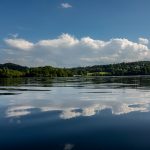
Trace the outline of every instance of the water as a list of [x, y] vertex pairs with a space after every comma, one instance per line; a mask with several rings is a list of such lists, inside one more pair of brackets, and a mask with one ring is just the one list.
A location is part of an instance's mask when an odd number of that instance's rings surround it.
[[150, 76], [136, 77], [104, 77], [82, 78], [41, 78], [7, 79], [0, 79], [0, 149], [3, 150], [11, 149], [16, 150], [108, 150], [112, 149], [119, 150], [135, 149], [137, 150], [150, 150]]

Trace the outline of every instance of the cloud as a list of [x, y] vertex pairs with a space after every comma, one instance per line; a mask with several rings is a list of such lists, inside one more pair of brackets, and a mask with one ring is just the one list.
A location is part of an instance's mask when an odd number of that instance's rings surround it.
[[34, 44], [23, 39], [19, 39], [15, 38], [16, 39], [6, 39], [4, 40], [6, 44], [13, 48], [21, 49], [22, 50], [30, 50], [32, 48]]
[[149, 40], [145, 38], [139, 38], [139, 43], [145, 45], [149, 44]]
[[[27, 39], [13, 38], [8, 38], [4, 40], [6, 46], [5, 50], [0, 50], [0, 58], [2, 62], [10, 60], [12, 62], [18, 63], [23, 65], [36, 66], [50, 65], [62, 67], [87, 66], [88, 65], [107, 64], [112, 63], [127, 62], [145, 60], [150, 60], [150, 51], [148, 45], [142, 44], [141, 40], [138, 42], [134, 42], [124, 38], [114, 38], [106, 41], [98, 39], [94, 39], [90, 37], [84, 37], [79, 39], [69, 34], [63, 34], [58, 37], [54, 39], [43, 39], [35, 43], [25, 40]], [[14, 51], [17, 49], [19, 51]]]
[[73, 6], [68, 3], [63, 3], [62, 2], [61, 7], [66, 9], [69, 8], [73, 8], [71, 7]]
[[70, 47], [75, 45], [78, 44], [79, 41], [73, 37], [68, 34], [62, 34], [62, 35], [57, 38], [59, 39], [46, 40], [42, 40], [37, 43], [37, 46], [47, 47], [51, 47], [58, 48], [63, 46], [64, 47]]

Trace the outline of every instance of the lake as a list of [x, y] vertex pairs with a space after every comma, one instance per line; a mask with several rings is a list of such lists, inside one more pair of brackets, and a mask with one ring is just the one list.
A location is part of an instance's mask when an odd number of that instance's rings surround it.
[[149, 150], [150, 148], [150, 76], [134, 76], [132, 77], [88, 77], [60, 78], [29, 78], [7, 79], [0, 79], [0, 149], [3, 150], [60, 150], [114, 150]]

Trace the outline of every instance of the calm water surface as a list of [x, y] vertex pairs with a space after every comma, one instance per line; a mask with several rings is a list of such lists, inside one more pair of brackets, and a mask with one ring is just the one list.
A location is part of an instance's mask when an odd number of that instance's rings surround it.
[[10, 149], [17, 150], [114, 150], [150, 150], [150, 76], [144, 76], [142, 77], [104, 77], [82, 78], [36, 78], [14, 79], [0, 79], [0, 150], [6, 150]]

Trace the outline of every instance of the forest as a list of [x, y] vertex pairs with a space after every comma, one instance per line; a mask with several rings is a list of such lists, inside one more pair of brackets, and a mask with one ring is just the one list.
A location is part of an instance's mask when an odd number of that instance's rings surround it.
[[10, 63], [0, 64], [0, 76], [1, 78], [18, 77], [64, 77], [83, 76], [120, 76], [139, 75], [150, 75], [150, 61], [140, 61], [136, 62], [132, 62], [124, 63], [126, 62], [115, 64], [101, 65], [89, 66], [85, 67], [67, 68], [58, 68], [50, 66], [38, 67], [31, 67], [21, 66], [16, 64]]

